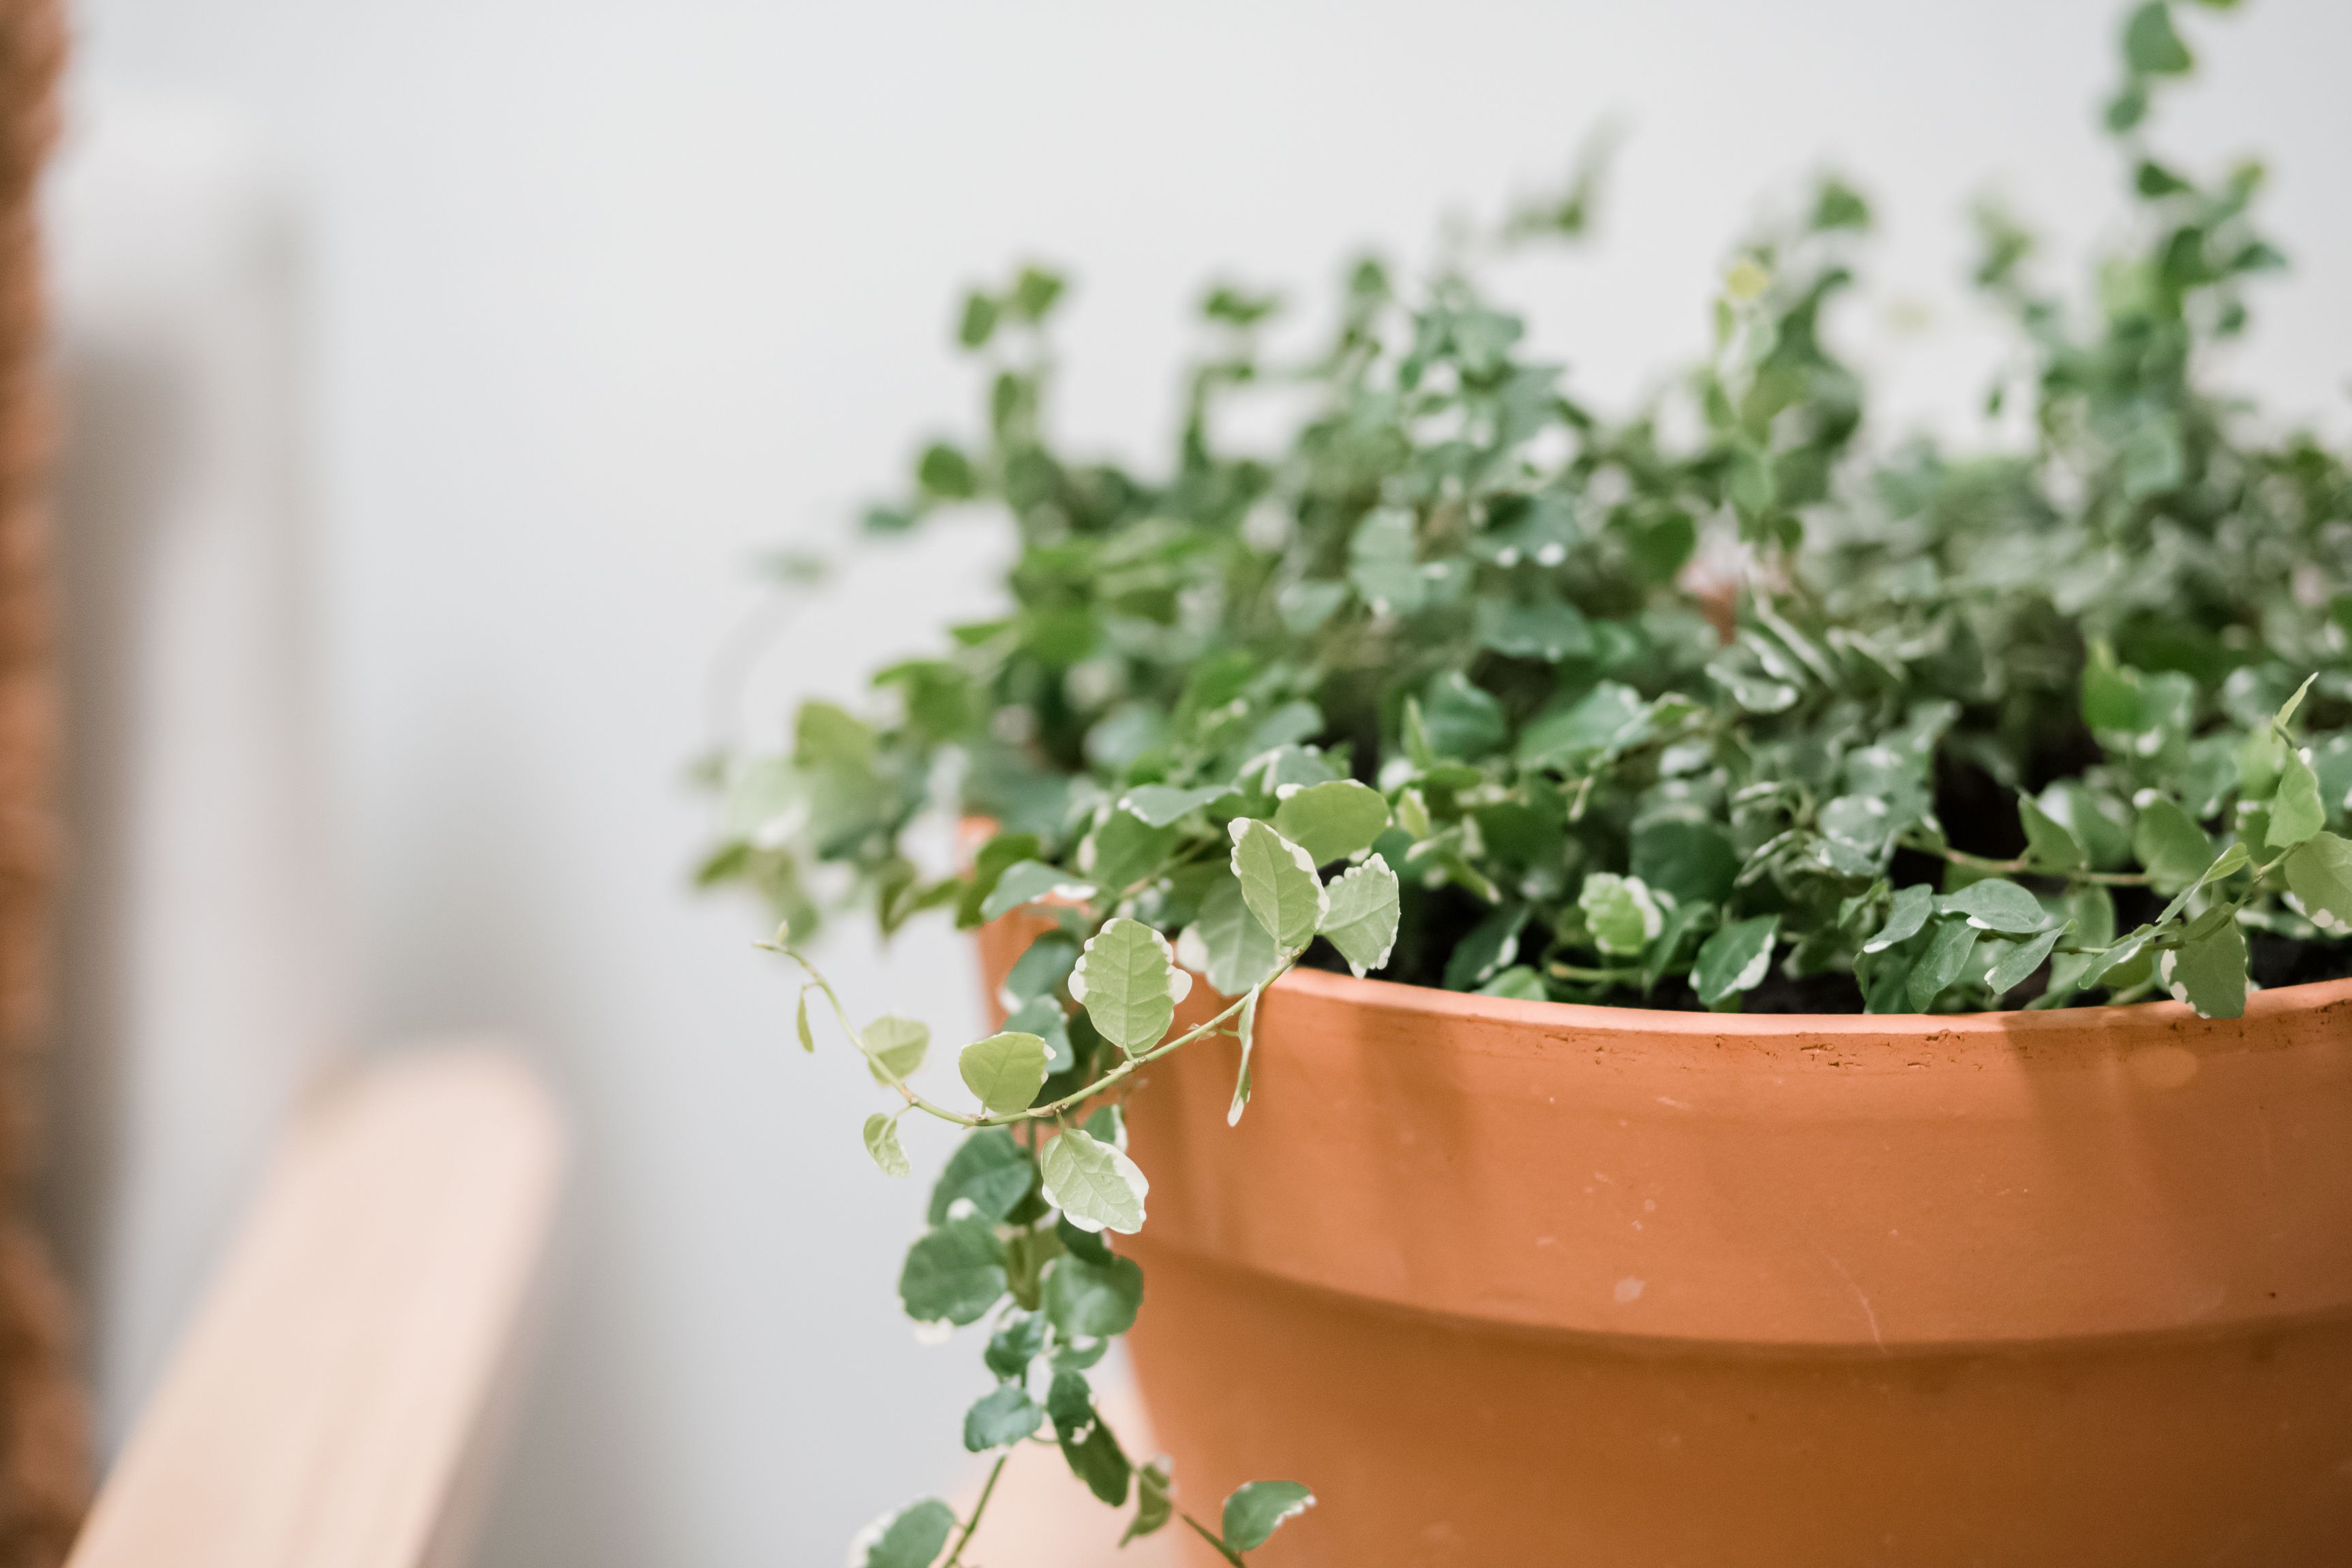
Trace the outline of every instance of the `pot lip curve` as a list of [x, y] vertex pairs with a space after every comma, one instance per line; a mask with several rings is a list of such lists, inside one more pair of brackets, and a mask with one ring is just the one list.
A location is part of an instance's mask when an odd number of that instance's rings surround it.
[[2094, 1007], [1952, 1014], [1744, 1014], [1654, 1009], [1502, 997], [1296, 967], [1268, 989], [1333, 1004], [1352, 1004], [1394, 1014], [1417, 1014], [1437, 1021], [1522, 1026], [1538, 1030], [1769, 1043], [1790, 1037], [1852, 1037], [1883, 1041], [1892, 1035], [1927, 1041], [2023, 1044], [2114, 1033], [2149, 1034], [2225, 1029], [2302, 1017], [2352, 1002], [2352, 977], [2251, 992], [2240, 1020], [2202, 1019], [2188, 1004], [2171, 1000]]

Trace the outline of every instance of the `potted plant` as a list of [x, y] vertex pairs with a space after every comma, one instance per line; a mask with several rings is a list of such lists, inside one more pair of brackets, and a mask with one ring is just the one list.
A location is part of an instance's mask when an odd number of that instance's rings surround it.
[[[1864, 198], [1833, 179], [1727, 268], [1711, 353], [1658, 406], [1619, 420], [1580, 402], [1459, 268], [1405, 289], [1375, 260], [1351, 268], [1328, 347], [1302, 363], [1263, 352], [1273, 299], [1215, 288], [1173, 466], [1159, 477], [1058, 451], [1044, 417], [1057, 279], [1036, 268], [966, 300], [959, 337], [988, 372], [985, 434], [922, 450], [908, 499], [868, 514], [881, 531], [980, 502], [1018, 526], [1007, 613], [877, 675], [878, 717], [804, 704], [787, 752], [725, 760], [727, 832], [705, 876], [759, 889], [785, 920], [774, 945], [803, 966], [799, 1040], [837, 1025], [883, 1089], [864, 1141], [883, 1171], [906, 1175], [908, 1119], [960, 1129], [898, 1286], [915, 1320], [971, 1331], [997, 1383], [963, 1425], [976, 1453], [1045, 1441], [1140, 1535], [1181, 1521], [1202, 1563], [2342, 1563], [2352, 1551], [2352, 467], [2313, 436], [2276, 432], [2207, 384], [2210, 352], [2244, 328], [2246, 285], [2280, 262], [2252, 221], [2257, 165], [2204, 179], [2162, 160], [2145, 139], [2150, 98], [2191, 64], [2168, 0], [2126, 16], [2123, 85], [2105, 110], [2129, 174], [2136, 242], [2105, 259], [2089, 302], [2045, 291], [2018, 226], [1988, 210], [1977, 281], [2016, 321], [2024, 358], [1991, 395], [2031, 405], [2032, 438], [1986, 453], [1869, 440], [1861, 384], [1822, 332], [1870, 221]], [[956, 1054], [961, 1091], [933, 1087], [921, 1024], [855, 1014], [801, 952], [827, 881], [848, 884], [887, 931], [931, 908], [978, 931], [1001, 1029]], [[878, 1522], [852, 1554], [867, 1568], [965, 1564], [989, 1492], [964, 1513], [927, 1500]], [[1087, 1373], [1130, 1327], [1139, 1383], [1174, 1467], [1126, 1449], [1097, 1413]], [[1226, 403], [1274, 384], [1313, 409], [1277, 453], [1237, 454], [1219, 438]], [[1591, 172], [1504, 226], [1510, 238], [1583, 228]], [[973, 825], [962, 860], [924, 867], [905, 831], [927, 812]]]

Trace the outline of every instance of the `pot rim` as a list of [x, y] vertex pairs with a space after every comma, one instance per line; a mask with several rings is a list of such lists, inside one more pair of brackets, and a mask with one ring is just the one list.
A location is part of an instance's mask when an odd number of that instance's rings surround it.
[[2082, 1007], [1942, 1014], [1795, 1013], [1754, 1014], [1663, 1009], [1505, 997], [1301, 967], [1286, 973], [1268, 989], [1431, 1016], [1525, 1026], [1541, 1031], [1685, 1037], [1712, 1043], [1739, 1037], [1757, 1043], [1790, 1037], [1847, 1036], [1879, 1040], [1904, 1034], [1948, 1044], [1999, 1042], [2011, 1047], [2086, 1035], [2240, 1031], [2273, 1018], [2303, 1015], [2352, 1000], [2352, 976], [2249, 992], [2243, 1015], [2238, 1019], [2205, 1019], [2185, 1002], [2169, 1000]]

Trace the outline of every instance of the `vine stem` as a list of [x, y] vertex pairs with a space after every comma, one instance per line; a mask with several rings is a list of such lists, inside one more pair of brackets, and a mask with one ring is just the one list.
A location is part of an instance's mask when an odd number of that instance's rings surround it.
[[1247, 1568], [1244, 1558], [1224, 1542], [1221, 1535], [1212, 1531], [1187, 1512], [1179, 1514], [1185, 1524], [1191, 1527], [1227, 1562], [1236, 1568]]
[[2064, 879], [2106, 886], [2147, 886], [2151, 879], [2144, 872], [2132, 873], [2082, 870], [2050, 872], [2021, 857], [2005, 860], [1974, 855], [1943, 845], [1906, 839], [1905, 847], [1940, 856], [1949, 863], [1993, 873], [2044, 874], [2061, 877]]
[[[1055, 1119], [1073, 1107], [1095, 1098], [1140, 1068], [1202, 1037], [1222, 1031], [1250, 1000], [1246, 994], [1192, 1029], [1129, 1058], [1091, 1083], [1060, 1100], [1012, 1113], [973, 1115], [946, 1109], [916, 1091], [866, 1045], [861, 1033], [851, 1022], [832, 984], [804, 955], [782, 942], [766, 942], [753, 945], [789, 957], [824, 994], [842, 1029], [882, 1080], [900, 1096], [908, 1107], [950, 1123], [974, 1129], [1013, 1125]], [[1272, 976], [1252, 990], [1256, 994], [1288, 973], [1304, 949], [1289, 952]]]
[[960, 1568], [963, 1552], [977, 1530], [1010, 1455], [1006, 1453], [999, 1455], [989, 1473], [988, 1477], [969, 1517], [962, 1524], [961, 1533], [940, 1568]]

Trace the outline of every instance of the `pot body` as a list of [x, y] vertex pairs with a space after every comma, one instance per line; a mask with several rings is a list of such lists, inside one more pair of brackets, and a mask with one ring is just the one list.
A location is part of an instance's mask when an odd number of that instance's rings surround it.
[[[1261, 1006], [1248, 1113], [1225, 1126], [1237, 1047], [1204, 1041], [1157, 1065], [1129, 1103], [1132, 1151], [1152, 1181], [1148, 1226], [1127, 1247], [1145, 1265], [1148, 1296], [1130, 1343], [1153, 1427], [1195, 1512], [1245, 1479], [1299, 1479], [1322, 1500], [1252, 1560], [1278, 1565], [1596, 1564], [1612, 1568], [1902, 1568], [2226, 1564], [2332, 1568], [2352, 1562], [2352, 981], [2256, 994], [2242, 1021], [2205, 1022], [2178, 1005], [1962, 1017], [1741, 1017], [1529, 1004], [1299, 972]], [[984, 938], [997, 976], [1026, 934], [1000, 927]]]

